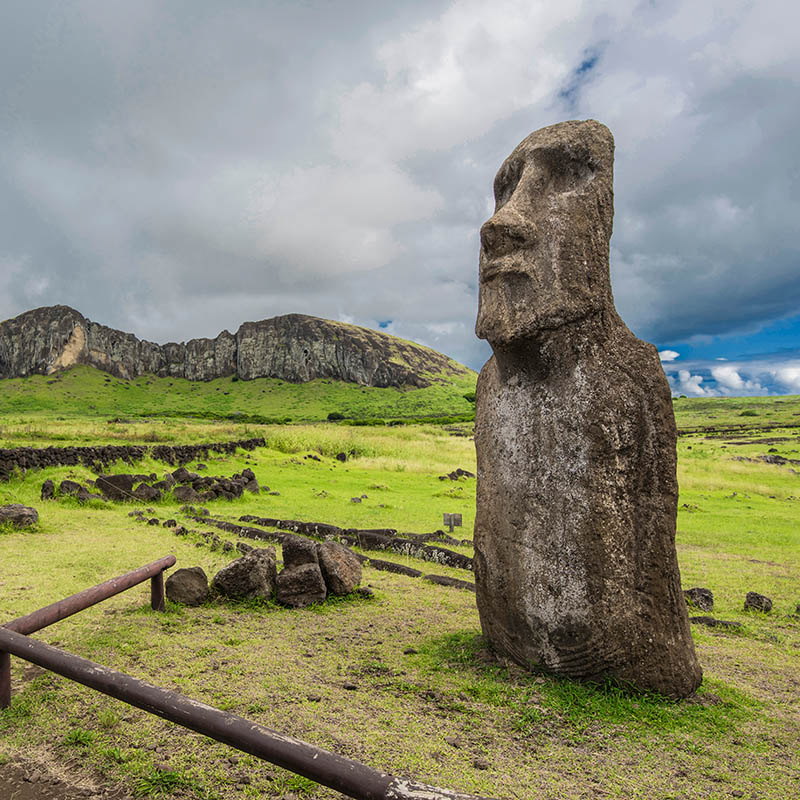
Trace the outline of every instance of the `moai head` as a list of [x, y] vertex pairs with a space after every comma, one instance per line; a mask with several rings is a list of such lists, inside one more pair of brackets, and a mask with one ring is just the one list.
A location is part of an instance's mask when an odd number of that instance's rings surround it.
[[613, 307], [609, 270], [609, 246], [613, 217], [613, 136], [601, 123], [590, 120], [564, 122], [538, 130], [522, 141], [502, 165], [494, 181], [495, 213], [481, 228], [479, 309], [476, 326], [477, 337], [486, 339], [495, 347], [535, 338], [570, 323], [576, 322]]

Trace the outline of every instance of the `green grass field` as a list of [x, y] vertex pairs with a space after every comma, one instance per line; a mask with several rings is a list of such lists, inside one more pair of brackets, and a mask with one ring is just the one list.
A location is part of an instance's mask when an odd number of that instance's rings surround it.
[[[497, 798], [751, 798], [783, 800], [797, 796], [800, 775], [800, 465], [764, 463], [762, 454], [800, 460], [800, 398], [675, 400], [678, 425], [689, 432], [679, 439], [680, 502], [677, 543], [684, 587], [706, 586], [715, 593], [714, 617], [743, 624], [736, 630], [692, 626], [705, 678], [697, 698], [679, 703], [527, 673], [494, 660], [482, 648], [474, 594], [365, 567], [363, 584], [375, 590], [374, 600], [345, 600], [302, 611], [215, 601], [195, 610], [170, 606], [164, 616], [149, 610], [146, 584], [44, 630], [36, 638], [391, 772], [460, 790]], [[328, 423], [273, 425], [179, 418], [134, 418], [137, 403], [153, 410], [172, 401], [168, 386], [106, 387], [76, 371], [62, 376], [77, 404], [47, 408], [47, 379], [25, 379], [36, 404], [2, 395], [0, 447], [106, 443], [192, 443], [265, 436], [268, 447], [205, 461], [208, 474], [229, 475], [249, 465], [262, 485], [279, 492], [205, 504], [212, 514], [235, 521], [242, 513], [425, 533], [441, 526], [442, 512], [462, 512], [466, 539], [474, 522], [475, 480], [438, 480], [457, 467], [476, 469], [469, 424], [354, 427]], [[67, 778], [78, 789], [121, 787], [135, 796], [199, 798], [336, 798], [337, 793], [245, 756], [153, 717], [13, 659], [14, 701], [0, 716], [0, 762], [27, 758]], [[201, 534], [212, 529], [187, 520], [170, 499], [155, 504], [150, 515], [176, 519], [195, 531], [187, 537], [174, 537], [167, 528], [136, 524], [128, 514], [133, 505], [39, 500], [41, 481], [94, 477], [87, 467], [31, 471], [0, 485], [0, 503], [21, 502], [40, 509], [36, 531], [0, 531], [0, 619], [10, 619], [171, 552], [182, 566], [201, 565], [210, 576], [232, 556], [209, 546]], [[181, 388], [192, 411], [216, 411], [217, 382]], [[225, 382], [229, 407], [271, 416], [277, 406], [246, 405], [244, 393], [259, 383]], [[358, 392], [364, 399], [364, 416], [398, 417], [405, 395], [397, 392], [379, 413], [374, 391]], [[744, 612], [744, 595], [751, 590], [770, 596], [775, 606], [769, 615]], [[472, 579], [468, 573], [393, 554], [385, 556], [424, 571]], [[322, 420], [333, 407], [319, 386], [313, 411], [286, 412], [295, 419]], [[164, 473], [168, 465], [146, 459], [136, 471]], [[75, 408], [91, 395], [96, 407], [83, 416]], [[344, 464], [333, 457], [343, 450], [352, 455]], [[456, 409], [442, 401], [443, 414]]]

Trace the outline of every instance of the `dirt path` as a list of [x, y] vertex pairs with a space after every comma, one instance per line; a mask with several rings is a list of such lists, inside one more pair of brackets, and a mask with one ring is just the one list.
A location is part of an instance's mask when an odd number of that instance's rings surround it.
[[42, 766], [32, 763], [11, 762], [0, 765], [0, 799], [5, 800], [83, 800], [130, 800], [129, 796], [117, 789], [101, 789], [76, 786], [54, 775]]

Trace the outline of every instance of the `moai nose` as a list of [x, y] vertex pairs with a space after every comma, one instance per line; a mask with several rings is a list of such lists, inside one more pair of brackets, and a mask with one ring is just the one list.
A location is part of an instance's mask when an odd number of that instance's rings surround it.
[[535, 227], [512, 212], [506, 211], [506, 206], [499, 211], [480, 228], [481, 253], [484, 257], [491, 258], [501, 257], [524, 248], [530, 248], [535, 243]]

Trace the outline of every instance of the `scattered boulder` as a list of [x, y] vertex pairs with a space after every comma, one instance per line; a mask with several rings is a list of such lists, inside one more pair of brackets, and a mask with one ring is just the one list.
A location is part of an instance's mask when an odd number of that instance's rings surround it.
[[189, 606], [199, 606], [206, 600], [209, 590], [208, 580], [206, 574], [202, 568], [198, 566], [178, 569], [167, 578], [165, 585], [166, 597], [173, 602]]
[[347, 454], [344, 452], [339, 452], [341, 453], [337, 453], [335, 457], [338, 461], [342, 462], [346, 462], [347, 460]]
[[744, 611], [757, 611], [765, 613], [769, 613], [772, 608], [772, 600], [768, 597], [755, 592], [748, 592], [744, 604]]
[[134, 498], [147, 502], [155, 502], [161, 499], [162, 495], [159, 489], [142, 482], [132, 493]]
[[102, 493], [106, 497], [115, 501], [124, 501], [130, 499], [132, 494], [135, 479], [133, 475], [127, 474], [118, 474], [116, 475], [100, 475], [96, 480], [96, 486]]
[[182, 485], [174, 488], [173, 491], [173, 496], [177, 501], [187, 503], [197, 502], [201, 499], [199, 495], [191, 486]]
[[325, 601], [327, 594], [326, 586], [318, 563], [306, 563], [283, 570], [277, 577], [277, 602], [285, 606], [293, 608], [300, 608]]
[[713, 594], [709, 589], [701, 587], [694, 587], [684, 591], [684, 595], [688, 604], [697, 608], [702, 611], [709, 612], [713, 610], [714, 603]]
[[103, 496], [89, 492], [87, 488], [81, 485], [78, 490], [74, 495], [79, 502], [84, 503], [93, 500], [97, 500], [103, 502], [107, 502]]
[[318, 564], [317, 545], [315, 542], [296, 535], [288, 535], [283, 538], [282, 546], [282, 550], [284, 569], [290, 569], [294, 567], [310, 563], [314, 564]]
[[55, 486], [52, 480], [48, 479], [43, 482], [41, 489], [41, 500], [47, 500], [54, 499], [55, 491]]
[[38, 522], [38, 513], [36, 509], [20, 504], [9, 504], [0, 507], [0, 524], [10, 524], [18, 528], [23, 528], [31, 526]]
[[59, 486], [59, 493], [63, 495], [72, 495], [76, 494], [81, 487], [80, 483], [67, 479], [62, 480]]
[[320, 544], [317, 549], [321, 571], [329, 593], [335, 595], [346, 595], [353, 591], [360, 582], [362, 575], [361, 563], [352, 551], [344, 545], [334, 542], [327, 541]]
[[276, 552], [274, 547], [253, 549], [242, 557], [233, 561], [221, 569], [212, 580], [212, 588], [220, 594], [233, 599], [257, 599], [268, 600], [272, 598], [276, 585]]

